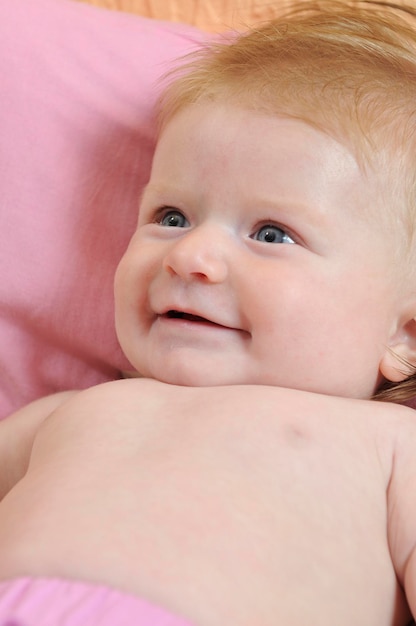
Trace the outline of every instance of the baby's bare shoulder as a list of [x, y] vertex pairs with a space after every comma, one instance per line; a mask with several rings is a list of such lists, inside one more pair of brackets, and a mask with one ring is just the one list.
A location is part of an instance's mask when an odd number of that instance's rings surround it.
[[392, 445], [392, 471], [387, 493], [388, 523], [388, 531], [389, 543], [393, 562], [400, 582], [404, 584], [406, 576], [406, 568], [415, 550], [416, 542], [416, 499], [414, 495], [416, 491], [416, 412], [409, 408], [390, 405], [391, 411], [388, 432]]
[[41, 398], [21, 408], [0, 422], [0, 500], [22, 477], [26, 473], [34, 441], [43, 424], [53, 412], [71, 398], [77, 392], [67, 391]]

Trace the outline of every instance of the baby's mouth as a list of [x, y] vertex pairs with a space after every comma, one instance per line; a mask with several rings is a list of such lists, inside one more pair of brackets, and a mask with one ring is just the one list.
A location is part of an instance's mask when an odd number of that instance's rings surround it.
[[244, 336], [249, 337], [252, 335], [247, 331], [240, 328], [224, 325], [220, 323], [204, 317], [195, 314], [180, 310], [170, 309], [160, 315], [161, 318], [170, 319], [177, 319], [196, 324], [196, 329], [198, 325], [232, 331], [240, 333]]
[[166, 317], [176, 319], [182, 319], [187, 321], [205, 323], [218, 325], [213, 322], [207, 319], [197, 315], [195, 315], [181, 311], [175, 310], [170, 310], [166, 312]]

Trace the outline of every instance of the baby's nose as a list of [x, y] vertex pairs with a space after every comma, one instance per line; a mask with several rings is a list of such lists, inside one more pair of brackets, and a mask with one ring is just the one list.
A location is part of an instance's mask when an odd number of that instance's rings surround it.
[[196, 227], [182, 236], [174, 242], [165, 257], [163, 265], [165, 270], [172, 275], [179, 275], [185, 282], [197, 279], [212, 283], [221, 283], [226, 279], [228, 272], [226, 239], [217, 229], [200, 227]]

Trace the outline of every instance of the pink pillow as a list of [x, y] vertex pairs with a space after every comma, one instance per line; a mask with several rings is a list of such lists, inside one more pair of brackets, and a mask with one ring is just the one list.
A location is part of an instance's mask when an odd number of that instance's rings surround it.
[[157, 91], [156, 80], [171, 66], [174, 59], [196, 47], [207, 35], [189, 26], [157, 21], [95, 8], [69, 0], [6, 0], [0, 3], [0, 265], [0, 418], [38, 396], [69, 388], [82, 388], [117, 377], [118, 371], [128, 365], [123, 358], [114, 333], [112, 284], [115, 267], [135, 226], [139, 192], [148, 175], [153, 146], [152, 111]]

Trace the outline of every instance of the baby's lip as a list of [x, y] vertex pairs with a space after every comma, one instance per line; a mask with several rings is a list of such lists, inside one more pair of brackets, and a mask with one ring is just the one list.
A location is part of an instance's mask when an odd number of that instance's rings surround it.
[[207, 317], [203, 314], [204, 312], [191, 309], [167, 308], [157, 315], [163, 319], [178, 319], [187, 322], [209, 326], [213, 326], [230, 330], [242, 332], [246, 332], [241, 328], [229, 323], [225, 320], [211, 317]]
[[182, 310], [174, 309], [169, 309], [160, 316], [170, 319], [181, 319], [185, 321], [209, 324], [217, 326], [221, 326], [226, 328], [230, 328], [230, 327], [213, 320], [197, 314], [195, 313]]

